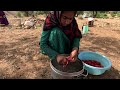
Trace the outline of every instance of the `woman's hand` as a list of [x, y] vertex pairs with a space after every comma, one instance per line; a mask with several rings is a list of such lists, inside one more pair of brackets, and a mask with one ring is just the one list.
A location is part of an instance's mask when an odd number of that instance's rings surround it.
[[78, 48], [76, 47], [74, 48], [73, 49], [71, 53], [70, 54], [71, 59], [72, 58], [71, 62], [75, 62], [77, 59], [78, 52]]
[[63, 65], [67, 63], [66, 56], [64, 55], [59, 55], [61, 54], [57, 55], [56, 60], [57, 58], [57, 62], [60, 64], [64, 64]]

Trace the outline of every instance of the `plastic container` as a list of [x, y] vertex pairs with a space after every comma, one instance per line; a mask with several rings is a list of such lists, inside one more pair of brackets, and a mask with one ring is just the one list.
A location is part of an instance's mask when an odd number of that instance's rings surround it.
[[88, 25], [84, 25], [83, 27], [82, 34], [87, 34], [88, 32]]
[[84, 52], [81, 52], [78, 54], [78, 58], [81, 60], [94, 60], [100, 62], [103, 66], [103, 68], [102, 68], [91, 66], [87, 64], [86, 65], [83, 61], [85, 67], [83, 68], [87, 70], [89, 74], [96, 75], [100, 75], [104, 73], [105, 71], [110, 69], [112, 65], [110, 60], [105, 56], [98, 53], [99, 52], [86, 51], [82, 51]]

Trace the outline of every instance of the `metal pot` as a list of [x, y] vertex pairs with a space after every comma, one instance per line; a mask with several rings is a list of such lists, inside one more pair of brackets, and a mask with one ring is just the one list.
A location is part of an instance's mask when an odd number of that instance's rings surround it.
[[52, 59], [50, 63], [51, 71], [51, 75], [53, 79], [77, 79], [75, 78], [80, 79], [87, 77], [88, 73], [85, 69], [84, 71], [84, 66], [81, 60], [82, 66], [83, 67], [80, 71], [71, 73], [61, 71], [56, 68], [53, 64], [53, 60]]

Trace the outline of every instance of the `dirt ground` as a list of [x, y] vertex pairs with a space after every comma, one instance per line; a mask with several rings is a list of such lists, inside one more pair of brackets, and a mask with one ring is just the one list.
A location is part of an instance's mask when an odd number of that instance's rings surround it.
[[[40, 53], [39, 42], [42, 29], [41, 28], [33, 29], [23, 29], [9, 28], [5, 27], [5, 28], [0, 27], [0, 78], [3, 79], [51, 79], [51, 71], [49, 63], [50, 62], [49, 57]], [[95, 23], [95, 26], [89, 28], [89, 33], [86, 35], [84, 35], [80, 43], [80, 51], [93, 51], [98, 52], [108, 57], [112, 63], [112, 65], [111, 69], [107, 71], [103, 74], [99, 76], [90, 75], [90, 73], [87, 78], [90, 79], [120, 79], [120, 59], [119, 61], [120, 55], [120, 41], [120, 19], [96, 19], [94, 25]], [[79, 28], [81, 29], [83, 21], [84, 22], [86, 21], [84, 20], [76, 19], [78, 20]]]

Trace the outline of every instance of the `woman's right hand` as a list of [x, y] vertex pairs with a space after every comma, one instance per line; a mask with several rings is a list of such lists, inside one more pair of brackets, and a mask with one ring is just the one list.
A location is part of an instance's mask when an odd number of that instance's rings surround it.
[[57, 62], [60, 64], [64, 64], [63, 65], [67, 63], [66, 56], [62, 55], [58, 54], [60, 55], [57, 55], [56, 60], [57, 58]]

